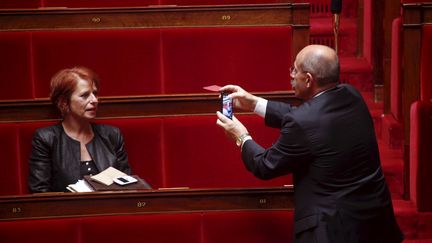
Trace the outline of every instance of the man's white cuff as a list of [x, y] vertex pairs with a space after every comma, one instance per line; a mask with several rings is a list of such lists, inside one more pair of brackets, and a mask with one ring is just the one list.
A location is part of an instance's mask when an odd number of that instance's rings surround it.
[[268, 101], [266, 99], [262, 98], [258, 98], [258, 100], [254, 110], [254, 113], [264, 118], [266, 113], [266, 109]]

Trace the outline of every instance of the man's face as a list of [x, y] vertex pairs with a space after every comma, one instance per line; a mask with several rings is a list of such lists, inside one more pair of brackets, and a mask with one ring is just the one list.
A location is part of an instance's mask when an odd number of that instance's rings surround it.
[[309, 88], [307, 83], [309, 82], [307, 72], [303, 70], [300, 70], [297, 66], [295, 61], [294, 64], [291, 68], [290, 70], [291, 84], [292, 88], [295, 92], [296, 97], [303, 99], [307, 98], [308, 91], [308, 87]]

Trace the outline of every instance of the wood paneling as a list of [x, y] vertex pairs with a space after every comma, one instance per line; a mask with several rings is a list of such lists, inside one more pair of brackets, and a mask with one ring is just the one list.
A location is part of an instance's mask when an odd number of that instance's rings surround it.
[[[156, 95], [129, 97], [103, 97], [99, 98], [99, 103], [98, 118], [145, 117], [159, 117], [170, 116], [193, 115], [214, 115], [216, 111], [220, 110], [220, 100], [217, 94], [178, 94], [174, 95]], [[41, 99], [37, 100], [5, 101], [0, 102], [0, 123], [27, 121], [38, 121], [59, 119], [59, 115], [54, 107], [48, 99]], [[267, 99], [295, 104], [299, 104], [300, 100], [294, 97], [294, 94], [291, 90], [286, 92], [254, 93], [254, 94]]]
[[293, 191], [292, 185], [281, 188], [232, 189], [166, 189], [142, 191], [129, 191], [82, 193], [53, 193], [0, 197], [0, 221], [13, 220], [50, 218], [79, 217], [107, 215], [143, 214], [152, 213], [160, 213], [226, 211], [265, 210], [294, 210]]
[[142, 28], [179, 27], [228, 26], [276, 26], [291, 25], [295, 28], [309, 28], [309, 4], [294, 4], [288, 3], [286, 4], [231, 5], [217, 6], [171, 6], [166, 7], [160, 6], [154, 7], [132, 8], [94, 8], [88, 9], [48, 8], [44, 8], [32, 10], [14, 10], [0, 11], [0, 30], [5, 31], [12, 31], [58, 29], [89, 29]]

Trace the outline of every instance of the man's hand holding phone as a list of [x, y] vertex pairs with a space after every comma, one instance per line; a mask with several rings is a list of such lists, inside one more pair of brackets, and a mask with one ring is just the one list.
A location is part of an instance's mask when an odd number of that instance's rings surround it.
[[235, 85], [227, 85], [221, 88], [220, 87], [220, 92], [223, 93], [228, 93], [229, 95], [228, 97], [232, 99], [233, 103], [233, 108], [237, 108], [242, 110], [249, 111], [253, 112], [258, 101], [258, 97], [251, 94], [244, 90], [239, 86]]
[[219, 89], [221, 93], [221, 111], [216, 112], [218, 118], [216, 122], [218, 126], [222, 127], [225, 131], [226, 135], [236, 142], [236, 143], [240, 148], [246, 139], [251, 139], [247, 129], [233, 114], [233, 108], [235, 107], [244, 110], [250, 111], [254, 111], [258, 98], [242, 89], [241, 87], [233, 85], [227, 85]]
[[222, 92], [221, 95], [221, 110], [222, 114], [229, 118], [230, 119], [232, 119], [233, 115], [233, 100], [230, 96], [229, 98], [229, 94], [225, 92]]
[[222, 127], [225, 131], [226, 135], [232, 139], [232, 140], [237, 141], [239, 137], [240, 137], [244, 134], [248, 134], [248, 131], [244, 125], [234, 116], [231, 119], [227, 117], [220, 112], [218, 110], [217, 115], [218, 119], [216, 122], [218, 126]]

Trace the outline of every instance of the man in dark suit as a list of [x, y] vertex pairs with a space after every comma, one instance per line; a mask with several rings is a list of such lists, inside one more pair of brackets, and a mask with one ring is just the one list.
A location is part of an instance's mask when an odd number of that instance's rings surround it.
[[294, 242], [351, 243], [362, 242], [366, 243], [401, 242], [403, 238], [394, 216], [390, 194], [381, 168], [378, 148], [373, 123], [367, 106], [359, 93], [352, 86], [339, 84], [340, 67], [337, 55], [333, 49], [319, 45], [309, 45], [299, 52], [290, 71], [291, 81], [296, 96], [304, 100], [297, 108], [285, 103], [268, 101], [253, 95], [234, 85], [226, 85], [220, 91], [231, 92], [230, 96], [234, 99], [234, 107], [254, 112], [264, 117], [266, 125], [280, 128], [280, 137], [270, 148], [265, 149], [255, 142], [241, 122], [234, 117], [231, 121], [219, 112], [217, 122], [241, 149], [242, 158], [247, 169], [257, 177], [263, 179], [269, 179], [293, 172], [295, 207]]

